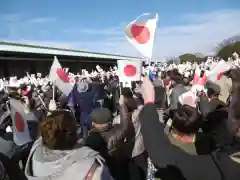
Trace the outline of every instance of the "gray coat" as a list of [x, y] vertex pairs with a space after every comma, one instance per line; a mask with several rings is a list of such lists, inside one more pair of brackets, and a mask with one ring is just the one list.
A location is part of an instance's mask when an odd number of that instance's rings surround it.
[[26, 166], [25, 170], [25, 174], [28, 180], [67, 180], [65, 179], [78, 180], [85, 179], [93, 165], [97, 161], [99, 165], [96, 169], [92, 177], [93, 180], [112, 180], [112, 178], [108, 172], [108, 170], [104, 164], [103, 159], [99, 156], [97, 152], [87, 147], [80, 145], [74, 149], [67, 151], [51, 150], [42, 145], [42, 140], [40, 137], [34, 144], [29, 155]]
[[187, 90], [184, 86], [185, 85], [179, 84], [177, 84], [172, 90], [169, 98], [170, 104], [170, 108], [171, 110], [176, 109], [177, 109], [178, 105], [178, 102], [179, 96], [188, 91]]

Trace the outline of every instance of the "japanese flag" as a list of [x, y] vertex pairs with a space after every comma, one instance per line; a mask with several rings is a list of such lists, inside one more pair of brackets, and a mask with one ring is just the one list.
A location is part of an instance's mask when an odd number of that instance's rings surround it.
[[213, 81], [213, 82], [219, 80], [220, 80], [224, 73], [232, 68], [233, 62], [234, 61], [230, 61], [226, 62], [224, 60], [220, 60], [222, 61], [219, 61], [217, 65], [211, 70], [209, 71], [207, 76], [208, 80]]
[[60, 91], [67, 96], [69, 95], [69, 94], [72, 90], [74, 85], [71, 81], [71, 79], [65, 72], [58, 60], [56, 56], [54, 57], [54, 61], [51, 67], [51, 69], [49, 75], [49, 80], [53, 82], [55, 86], [57, 86]]
[[186, 92], [180, 95], [179, 98], [179, 102], [183, 105], [188, 105], [192, 107], [196, 108], [196, 102], [195, 104], [196, 96], [192, 91], [187, 91], [189, 92]]
[[123, 60], [122, 60], [118, 60], [118, 70], [119, 78], [120, 82], [124, 82], [139, 81], [141, 77], [141, 68], [142, 62], [140, 61]]
[[32, 141], [31, 136], [30, 138], [29, 130], [28, 126], [27, 121], [37, 121], [37, 119], [36, 115], [32, 112], [25, 112], [25, 108], [23, 104], [18, 100], [12, 99], [11, 97], [10, 102], [10, 108], [13, 127], [13, 136], [14, 142], [18, 145], [22, 145]]
[[125, 29], [125, 33], [128, 41], [144, 56], [150, 60], [151, 61], [154, 42], [156, 28], [158, 19], [158, 15], [156, 13], [156, 17], [151, 19], [143, 19], [143, 17], [148, 15], [150, 14], [144, 14], [140, 16], [135, 20], [129, 23]]

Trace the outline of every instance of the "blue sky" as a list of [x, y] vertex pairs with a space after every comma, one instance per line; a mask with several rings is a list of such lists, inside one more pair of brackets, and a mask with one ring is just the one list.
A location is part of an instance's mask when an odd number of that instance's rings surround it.
[[124, 35], [124, 27], [142, 13], [158, 13], [160, 17], [158, 25], [154, 50], [153, 55], [155, 59], [173, 56], [177, 56], [183, 53], [196, 53], [213, 54], [217, 46], [223, 39], [240, 34], [240, 0], [170, 0], [166, 1], [160, 0], [122, 0], [120, 1], [112, 0], [16, 0], [0, 0], [0, 41], [8, 41], [59, 47], [79, 49], [92, 51], [137, 56], [141, 55], [129, 44]]

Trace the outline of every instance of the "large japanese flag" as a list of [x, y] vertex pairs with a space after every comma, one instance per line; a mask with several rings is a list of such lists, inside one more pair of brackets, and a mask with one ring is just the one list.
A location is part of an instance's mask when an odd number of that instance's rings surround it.
[[225, 72], [231, 69], [233, 64], [233, 61], [229, 61], [225, 62], [226, 61], [222, 60], [220, 61], [219, 61], [217, 65], [211, 70], [208, 72], [207, 76], [208, 80], [215, 82], [215, 81], [220, 80], [222, 76], [224, 73]]
[[13, 138], [15, 143], [20, 146], [27, 143], [32, 141], [31, 136], [30, 138], [29, 130], [28, 126], [27, 121], [37, 121], [37, 118], [33, 112], [24, 112], [25, 108], [23, 104], [18, 100], [12, 99], [10, 99], [10, 108], [12, 121], [13, 129]]
[[67, 96], [69, 95], [69, 94], [72, 90], [74, 85], [71, 81], [71, 79], [65, 72], [58, 60], [56, 56], [55, 55], [54, 59], [49, 75], [49, 80], [53, 82], [55, 86], [57, 86], [60, 91]]
[[151, 19], [148, 18], [146, 19], [142, 18], [145, 17], [150, 14], [144, 14], [140, 16], [135, 20], [129, 23], [125, 29], [125, 33], [128, 41], [144, 56], [150, 60], [152, 59], [152, 54], [154, 42], [156, 28], [158, 19], [158, 15], [156, 13], [156, 17]]
[[141, 78], [141, 68], [142, 62], [140, 61], [123, 60], [122, 60], [118, 60], [118, 70], [119, 78], [120, 82], [124, 82], [139, 81]]

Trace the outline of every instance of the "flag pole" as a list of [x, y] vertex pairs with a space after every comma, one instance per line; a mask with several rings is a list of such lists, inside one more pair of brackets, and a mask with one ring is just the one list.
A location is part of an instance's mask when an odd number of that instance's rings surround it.
[[52, 86], [53, 92], [53, 96], [52, 100], [55, 100], [55, 83], [53, 81], [53, 88]]
[[158, 15], [156, 12], [156, 25], [154, 34], [153, 39], [153, 45], [151, 58], [149, 59], [150, 61], [149, 66], [152, 60], [153, 50], [155, 46], [155, 40], [157, 27], [158, 19]]
[[150, 67], [152, 59], [153, 51], [153, 50], [155, 46], [155, 41], [156, 33], [158, 18], [158, 14], [156, 14], [156, 25], [154, 34], [153, 39], [153, 45], [152, 49], [151, 56], [152, 57], [148, 58], [148, 67]]

